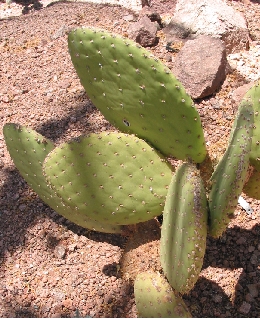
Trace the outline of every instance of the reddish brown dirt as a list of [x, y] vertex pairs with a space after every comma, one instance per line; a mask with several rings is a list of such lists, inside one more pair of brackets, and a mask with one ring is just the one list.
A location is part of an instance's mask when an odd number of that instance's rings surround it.
[[[59, 2], [43, 8], [40, 2], [20, 1], [9, 6], [0, 2], [1, 10], [7, 10], [9, 16], [14, 13], [23, 15], [0, 20], [0, 52], [1, 56], [0, 69], [0, 202], [0, 317], [137, 317], [132, 284], [120, 276], [119, 263], [125, 243], [125, 238], [118, 235], [110, 235], [93, 232], [75, 225], [58, 215], [43, 203], [27, 185], [15, 168], [6, 149], [1, 129], [5, 123], [12, 122], [32, 127], [58, 144], [73, 137], [90, 132], [97, 132], [114, 129], [95, 108], [82, 88], [71, 63], [67, 48], [66, 32], [69, 28], [84, 25], [96, 26], [126, 35], [129, 22], [123, 18], [132, 12], [123, 8], [83, 3]], [[193, 317], [260, 317], [260, 230], [259, 201], [245, 197], [254, 209], [254, 213], [250, 216], [238, 206], [227, 230], [220, 239], [208, 238], [205, 259], [200, 278], [192, 291], [184, 297]], [[227, 79], [220, 90], [213, 96], [196, 102], [202, 121], [208, 148], [217, 158], [221, 155], [230, 131], [237, 106], [230, 98], [236, 88], [248, 81], [234, 71]], [[229, 1], [234, 7], [245, 13], [253, 40], [260, 42], [259, 30], [260, 13], [258, 0], [247, 3]], [[152, 8], [161, 14], [172, 13], [174, 9], [174, 1], [152, 0]], [[162, 39], [156, 47], [150, 50], [171, 67], [171, 63]], [[146, 251], [139, 253], [144, 262], [149, 258], [149, 244]]]

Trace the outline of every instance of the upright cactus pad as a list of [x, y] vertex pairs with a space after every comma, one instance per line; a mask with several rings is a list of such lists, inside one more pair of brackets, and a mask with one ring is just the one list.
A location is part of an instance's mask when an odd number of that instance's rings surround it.
[[191, 98], [185, 91], [182, 85], [174, 76], [171, 71], [149, 52], [132, 41], [108, 33], [104, 31], [87, 28], [80, 28], [70, 32], [68, 39], [69, 50], [72, 61], [83, 86], [94, 104], [112, 124], [123, 132], [134, 134], [148, 142], [165, 155], [171, 155], [181, 159], [190, 158], [199, 163], [203, 161], [206, 155], [206, 151], [203, 132], [200, 117]]
[[238, 198], [242, 191], [246, 176], [249, 164], [249, 154], [251, 149], [253, 125], [253, 113], [252, 102], [244, 99], [241, 103], [232, 129], [231, 136], [228, 147], [223, 157], [217, 166], [211, 178], [212, 187], [209, 196], [210, 222], [209, 232], [212, 237], [219, 237], [224, 232], [237, 206]]
[[252, 143], [250, 155], [250, 162], [259, 172], [260, 170], [260, 81], [254, 85], [246, 94], [244, 98], [245, 99], [250, 99], [252, 102], [254, 114], [254, 127], [252, 139]]
[[87, 216], [78, 214], [75, 208], [65, 207], [62, 201], [53, 190], [49, 188], [42, 172], [42, 167], [44, 160], [48, 153], [54, 149], [54, 146], [52, 142], [33, 130], [25, 127], [10, 123], [9, 123], [4, 126], [3, 131], [7, 148], [16, 167], [28, 184], [39, 196], [43, 201], [58, 213], [78, 225], [93, 230], [110, 233], [119, 233], [123, 230], [121, 226], [116, 226], [98, 222], [87, 217]]
[[45, 174], [48, 181], [67, 206], [76, 207], [77, 211], [101, 222], [107, 222], [111, 224], [124, 225], [146, 221], [162, 213], [164, 203], [172, 173], [170, 165], [163, 159], [145, 142], [132, 135], [128, 135], [121, 133], [108, 133], [107, 132], [78, 138], [58, 147], [47, 156], [44, 165]]
[[172, 288], [164, 277], [158, 273], [150, 272], [145, 272], [137, 275], [134, 285], [134, 290], [136, 305], [138, 312], [138, 317], [145, 318], [191, 318], [191, 315], [180, 295], [172, 289]]
[[193, 164], [187, 163], [183, 163], [177, 170], [170, 184], [165, 205], [163, 217], [163, 222], [161, 234], [160, 251], [160, 257], [164, 273], [170, 284], [174, 289], [183, 294], [192, 289], [197, 280], [202, 267], [206, 247], [207, 225], [207, 201], [206, 194], [199, 172]]

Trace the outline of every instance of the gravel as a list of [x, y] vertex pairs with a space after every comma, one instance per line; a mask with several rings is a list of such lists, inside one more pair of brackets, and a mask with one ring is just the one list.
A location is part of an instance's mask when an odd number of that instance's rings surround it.
[[[120, 262], [127, 239], [121, 236], [97, 233], [77, 226], [57, 214], [42, 202], [28, 186], [16, 170], [7, 151], [2, 134], [2, 126], [9, 121], [32, 127], [57, 144], [79, 135], [93, 132], [115, 130], [93, 106], [83, 89], [72, 66], [67, 50], [66, 33], [68, 29], [81, 25], [92, 25], [126, 35], [132, 12], [124, 8], [82, 3], [56, 3], [47, 7], [45, 1], [30, 3], [0, 3], [1, 20], [0, 51], [1, 56], [0, 91], [0, 217], [0, 317], [137, 317], [133, 293], [133, 284], [120, 274]], [[249, 215], [238, 206], [227, 230], [220, 239], [208, 238], [203, 268], [199, 280], [189, 294], [183, 297], [194, 317], [258, 317], [260, 300], [260, 229], [259, 202], [242, 194], [255, 212]], [[230, 1], [230, 5], [245, 13], [252, 40], [250, 50], [228, 56], [234, 70], [227, 78], [218, 92], [212, 96], [195, 102], [202, 119], [208, 151], [217, 158], [223, 155], [238, 103], [231, 99], [235, 90], [259, 77], [260, 9], [259, 1], [252, 1], [247, 5], [238, 1]], [[150, 50], [171, 68], [174, 55], [165, 50], [164, 41], [161, 37], [159, 44]], [[167, 18], [174, 9], [174, 1], [152, 0], [152, 8]], [[18, 17], [6, 19], [12, 14]]]

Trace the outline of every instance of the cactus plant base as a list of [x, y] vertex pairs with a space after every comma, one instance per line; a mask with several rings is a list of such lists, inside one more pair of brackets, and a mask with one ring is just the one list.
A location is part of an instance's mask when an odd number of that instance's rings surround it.
[[123, 254], [120, 261], [120, 270], [123, 278], [127, 280], [134, 281], [138, 273], [151, 269], [154, 271], [161, 271], [161, 266], [159, 258], [159, 242], [161, 234], [160, 225], [156, 218], [151, 220], [143, 223], [141, 223], [131, 226], [132, 234], [129, 235], [124, 250]]

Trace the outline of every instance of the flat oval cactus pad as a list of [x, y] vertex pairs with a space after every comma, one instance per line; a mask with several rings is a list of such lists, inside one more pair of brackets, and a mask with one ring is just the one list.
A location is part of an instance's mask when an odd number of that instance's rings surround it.
[[69, 33], [68, 44], [72, 61], [82, 84], [93, 103], [102, 113], [110, 123], [123, 132], [136, 135], [151, 144], [163, 154], [173, 156], [179, 159], [190, 158], [198, 163], [202, 162], [206, 155], [205, 142], [200, 117], [190, 96], [186, 93], [184, 88], [167, 67], [149, 52], [132, 41], [109, 33], [105, 31], [88, 28], [79, 28]]
[[169, 164], [145, 142], [135, 136], [121, 133], [105, 133], [107, 132], [78, 138], [58, 147], [47, 156], [44, 165], [45, 176], [55, 191], [63, 200], [66, 205], [76, 207], [79, 214], [83, 214], [101, 222], [124, 225], [146, 221], [162, 213], [168, 185], [171, 179], [172, 171]]

